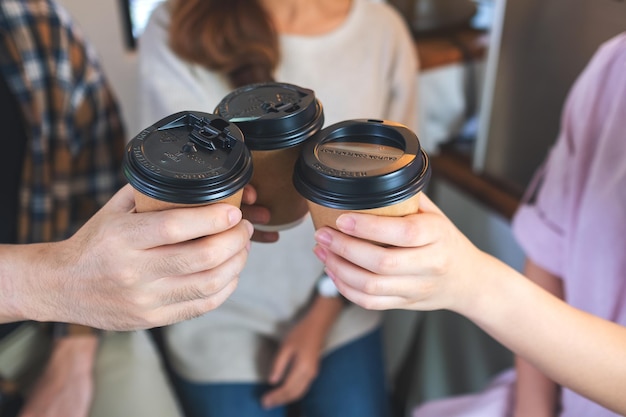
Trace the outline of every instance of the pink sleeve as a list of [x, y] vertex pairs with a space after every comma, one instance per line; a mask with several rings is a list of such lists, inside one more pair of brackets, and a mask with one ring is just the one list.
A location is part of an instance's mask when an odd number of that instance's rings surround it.
[[580, 196], [584, 193], [586, 181], [585, 172], [595, 152], [598, 132], [602, 130], [602, 121], [611, 107], [611, 94], [607, 92], [607, 76], [616, 54], [626, 40], [626, 34], [615, 38], [600, 47], [588, 65], [576, 81], [567, 98], [562, 116], [560, 133], [544, 164], [537, 172], [527, 191], [520, 207], [513, 220], [513, 233], [529, 259], [553, 274], [562, 276], [570, 237], [576, 220], [576, 212]]
[[537, 172], [527, 191], [522, 204], [513, 218], [513, 233], [528, 258], [538, 265], [555, 275], [561, 276], [564, 253], [563, 247], [567, 232], [568, 204], [568, 191], [567, 180], [571, 157], [566, 145], [567, 141], [560, 136], [557, 143], [551, 150], [547, 159]]

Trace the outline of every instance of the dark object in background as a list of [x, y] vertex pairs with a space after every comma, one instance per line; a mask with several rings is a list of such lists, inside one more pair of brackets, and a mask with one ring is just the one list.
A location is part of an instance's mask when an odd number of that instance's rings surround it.
[[414, 35], [443, 31], [459, 27], [468, 26], [477, 11], [477, 6], [474, 1], [470, 0], [389, 0], [389, 3], [396, 7], [405, 18]]

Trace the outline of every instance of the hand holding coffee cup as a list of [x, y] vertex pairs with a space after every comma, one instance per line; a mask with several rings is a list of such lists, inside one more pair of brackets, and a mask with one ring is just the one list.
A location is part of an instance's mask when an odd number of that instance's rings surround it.
[[405, 126], [388, 121], [360, 119], [344, 121], [325, 128], [305, 144], [296, 165], [293, 179], [295, 188], [307, 200], [315, 228], [319, 229], [326, 226], [336, 228], [336, 220], [342, 213], [354, 211], [385, 216], [402, 216], [417, 213], [419, 206], [419, 194], [427, 184], [431, 174], [431, 170], [427, 154], [421, 148], [417, 136]]

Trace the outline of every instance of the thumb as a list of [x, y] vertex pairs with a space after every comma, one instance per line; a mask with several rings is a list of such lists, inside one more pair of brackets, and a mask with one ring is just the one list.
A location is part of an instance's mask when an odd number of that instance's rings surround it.
[[418, 212], [423, 213], [434, 213], [438, 214], [445, 215], [441, 209], [434, 203], [430, 199], [423, 191], [419, 198], [419, 208]]

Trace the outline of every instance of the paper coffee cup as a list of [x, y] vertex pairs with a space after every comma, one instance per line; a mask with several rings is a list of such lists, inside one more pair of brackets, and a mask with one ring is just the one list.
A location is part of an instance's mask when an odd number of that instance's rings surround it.
[[316, 230], [325, 226], [336, 228], [336, 219], [345, 212], [361, 212], [386, 216], [403, 216], [417, 212], [419, 196], [430, 178], [431, 170], [427, 154], [421, 148], [417, 136], [407, 127], [389, 121], [361, 119], [341, 122], [325, 128], [306, 143], [296, 164], [293, 179], [294, 185], [300, 194], [307, 199]]
[[300, 223], [309, 211], [306, 201], [295, 189], [292, 182], [293, 168], [304, 142], [320, 130], [324, 121], [322, 105], [316, 98], [312, 90], [289, 84], [272, 82], [248, 85], [235, 90], [221, 100], [215, 111], [216, 114], [236, 124], [243, 131], [246, 146], [250, 149], [254, 163], [254, 172], [250, 183], [255, 187], [258, 196], [256, 204], [267, 207], [270, 211], [270, 220], [268, 224], [254, 226], [258, 229], [266, 231], [276, 231], [288, 229]]
[[145, 129], [128, 143], [123, 162], [123, 173], [135, 191], [136, 211], [141, 212], [202, 205], [223, 202], [240, 207], [244, 187], [249, 181], [253, 172], [251, 155], [243, 141], [243, 135], [237, 126], [213, 114], [198, 112], [185, 111], [171, 115]]

